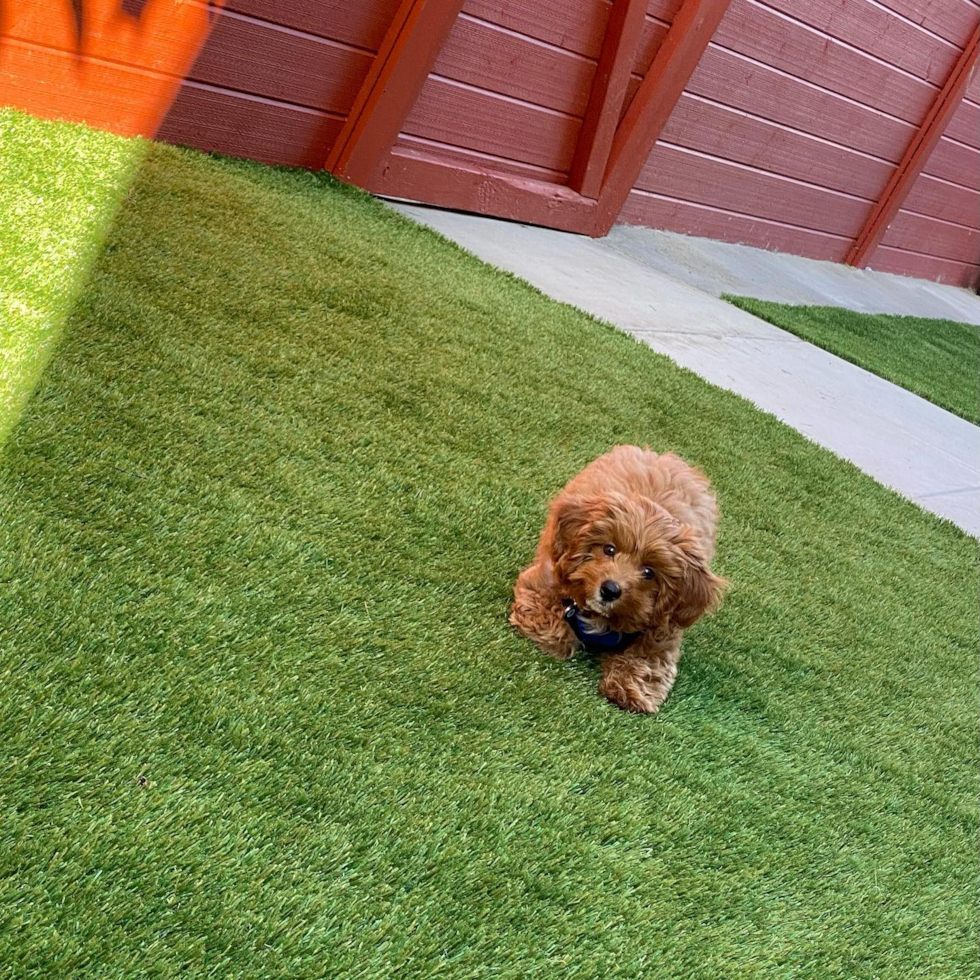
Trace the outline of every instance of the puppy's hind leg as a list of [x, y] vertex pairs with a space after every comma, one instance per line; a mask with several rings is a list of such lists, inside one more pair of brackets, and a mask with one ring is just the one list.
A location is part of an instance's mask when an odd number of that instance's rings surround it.
[[539, 563], [535, 563], [522, 572], [515, 585], [514, 600], [510, 613], [509, 622], [535, 643], [541, 650], [556, 659], [564, 660], [570, 658], [576, 649], [577, 641], [564, 620], [560, 597], [555, 593], [553, 572]]

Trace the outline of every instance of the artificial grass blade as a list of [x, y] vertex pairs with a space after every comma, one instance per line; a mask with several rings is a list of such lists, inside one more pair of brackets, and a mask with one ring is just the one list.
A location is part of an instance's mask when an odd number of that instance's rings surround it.
[[[0, 733], [7, 762], [0, 789], [0, 976], [18, 977], [451, 978], [904, 979], [970, 976], [975, 966], [978, 755], [976, 544], [732, 394], [714, 388], [610, 327], [555, 303], [325, 175], [281, 171], [153, 146], [143, 164], [59, 350], [0, 460]], [[724, 511], [717, 570], [733, 583], [723, 608], [688, 634], [678, 682], [661, 715], [638, 719], [599, 699], [594, 661], [549, 662], [505, 624], [512, 580], [533, 549], [549, 497], [584, 463], [619, 441], [680, 452], [712, 477]]]

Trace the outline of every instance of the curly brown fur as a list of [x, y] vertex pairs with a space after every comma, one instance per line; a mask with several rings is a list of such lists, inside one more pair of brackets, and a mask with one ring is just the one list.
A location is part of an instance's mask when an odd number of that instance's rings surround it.
[[534, 559], [517, 580], [510, 622], [551, 656], [565, 660], [576, 651], [579, 642], [563, 617], [563, 600], [570, 598], [598, 629], [642, 634], [627, 650], [603, 655], [600, 693], [623, 709], [644, 713], [655, 713], [668, 695], [676, 677], [683, 631], [719, 603], [725, 582], [708, 568], [715, 549], [718, 509], [706, 477], [678, 457], [632, 446], [618, 446], [589, 464], [571, 480], [552, 503]]

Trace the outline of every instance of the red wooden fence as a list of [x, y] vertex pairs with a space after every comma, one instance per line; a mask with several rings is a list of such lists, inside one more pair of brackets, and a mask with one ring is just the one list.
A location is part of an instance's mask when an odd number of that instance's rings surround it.
[[41, 116], [79, 120], [126, 135], [154, 135], [213, 23], [220, 1], [175, 4], [170, 0], [65, 0], [3, 0], [0, 4], [0, 105], [13, 105]]
[[[980, 6], [973, 0], [599, 0], [227, 0], [158, 133], [164, 139], [276, 163], [332, 168], [377, 192], [589, 233], [602, 234], [614, 220], [635, 223], [973, 286], [980, 283], [980, 94], [975, 67]], [[28, 32], [14, 39], [10, 27], [24, 22], [20, 10], [72, 7], [68, 0], [10, 0], [0, 24], [0, 102], [30, 105], [31, 80], [9, 69], [34, 42]], [[113, 126], [96, 103], [68, 99], [38, 110]], [[112, 63], [135, 78], [146, 76], [147, 65], [129, 49]], [[167, 31], [158, 18], [143, 18], [145, 46], [162, 43]], [[207, 0], [186, 0], [180, 7], [203, 13]]]

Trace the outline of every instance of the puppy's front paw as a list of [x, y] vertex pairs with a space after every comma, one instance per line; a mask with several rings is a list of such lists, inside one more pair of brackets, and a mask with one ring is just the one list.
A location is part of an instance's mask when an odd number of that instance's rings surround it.
[[659, 709], [665, 697], [658, 697], [653, 691], [641, 684], [633, 684], [625, 685], [604, 680], [599, 683], [599, 693], [616, 706], [629, 712], [645, 714], [655, 714]]
[[568, 660], [575, 651], [577, 644], [563, 617], [562, 607], [550, 597], [533, 588], [529, 588], [525, 582], [526, 572], [515, 587], [515, 598], [510, 611], [509, 622], [537, 645], [543, 652], [557, 660]]
[[611, 702], [624, 710], [636, 713], [653, 714], [657, 712], [668, 696], [676, 677], [676, 663], [669, 661], [651, 662], [643, 658], [627, 654], [608, 656], [603, 662], [603, 675], [598, 691]]
[[545, 645], [539, 644], [540, 648], [549, 656], [556, 660], [563, 661], [570, 659], [576, 651], [578, 645], [574, 640], [564, 641], [560, 641], [554, 644]]

